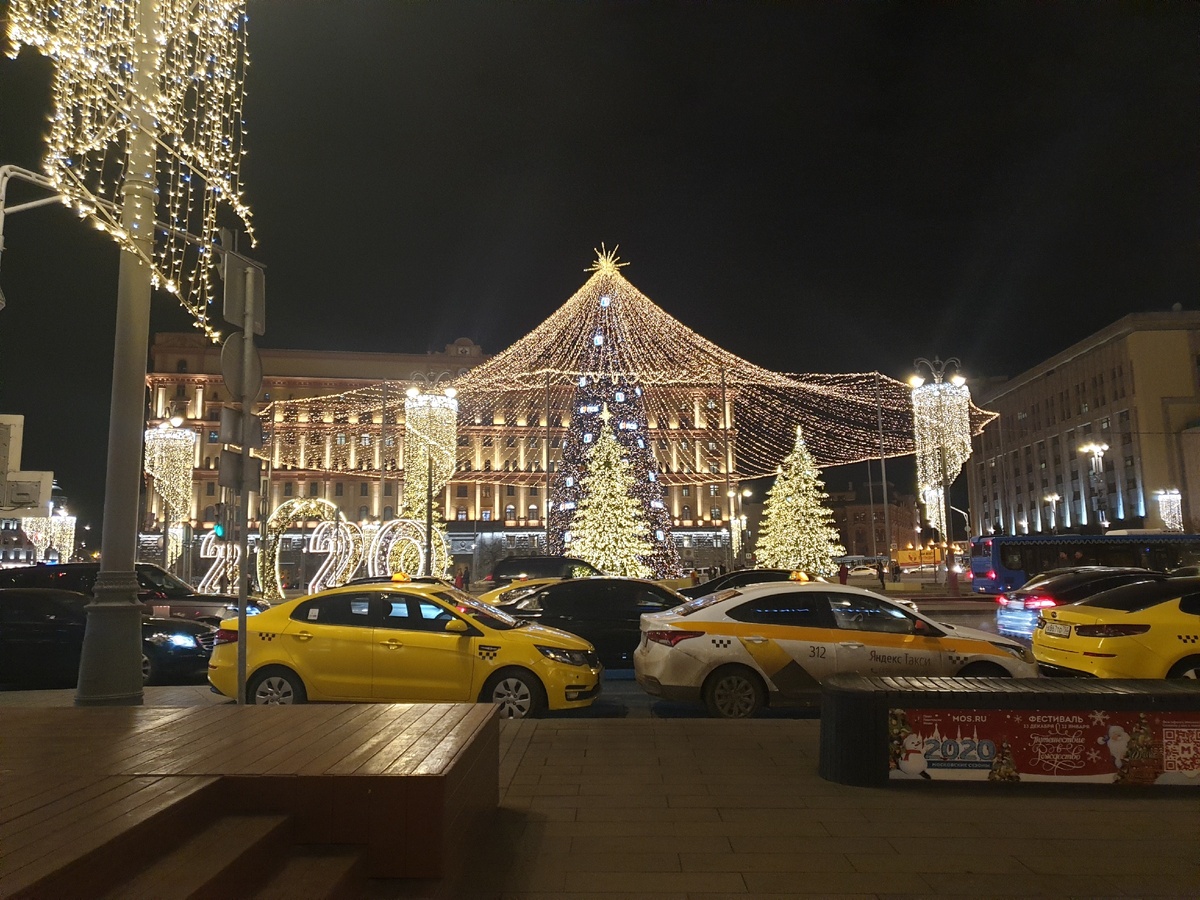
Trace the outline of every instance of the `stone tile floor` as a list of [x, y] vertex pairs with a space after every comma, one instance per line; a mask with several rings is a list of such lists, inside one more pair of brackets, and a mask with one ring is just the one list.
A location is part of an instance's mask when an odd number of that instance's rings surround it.
[[[1200, 791], [1187, 788], [1121, 788], [1102, 786], [901, 783], [883, 788], [859, 788], [829, 783], [816, 775], [820, 721], [804, 719], [723, 722], [704, 719], [554, 719], [502, 723], [500, 808], [484, 834], [464, 837], [458, 876], [439, 882], [376, 881], [370, 885], [369, 898], [480, 898], [484, 900], [580, 900], [654, 898], [719, 900], [727, 898], [859, 897], [863, 898], [1052, 896], [1061, 897], [1200, 897]], [[145, 705], [184, 706], [227, 701], [200, 687], [147, 688]], [[5, 705], [72, 705], [72, 692], [0, 692], [0, 730]]]

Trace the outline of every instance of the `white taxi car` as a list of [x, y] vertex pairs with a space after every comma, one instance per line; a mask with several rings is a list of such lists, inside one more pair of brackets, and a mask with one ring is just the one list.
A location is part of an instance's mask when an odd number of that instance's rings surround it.
[[752, 717], [762, 706], [816, 702], [821, 680], [839, 671], [874, 676], [913, 676], [1034, 677], [1038, 674], [1032, 653], [1020, 643], [973, 629], [941, 623], [870, 591], [829, 583], [765, 583], [711, 594], [662, 613], [641, 616], [641, 639], [633, 657], [637, 683], [649, 694], [678, 702], [704, 702], [712, 716], [728, 718]]

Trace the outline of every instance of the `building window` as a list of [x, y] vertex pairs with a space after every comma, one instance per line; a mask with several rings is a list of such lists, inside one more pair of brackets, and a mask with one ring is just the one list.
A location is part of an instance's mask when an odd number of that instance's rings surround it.
[[214, 496], [215, 494], [216, 483], [212, 481], [208, 481], [206, 484], [206, 496]]
[[511, 485], [507, 485], [505, 489], [505, 497], [512, 497], [516, 495], [515, 486]]
[[342, 497], [344, 492], [344, 485], [341, 481], [335, 484], [335, 497]]
[[208, 433], [208, 443], [219, 443], [219, 432], [215, 430], [210, 430]]
[[383, 512], [383, 518], [385, 521], [389, 521], [393, 519], [394, 515], [394, 509], [390, 506], [385, 506]]
[[681, 491], [681, 496], [686, 497], [691, 497], [691, 486], [682, 486]]
[[506, 520], [513, 520], [515, 517], [515, 505], [510, 504], [505, 507], [505, 516]]
[[293, 483], [289, 481], [284, 483], [283, 488], [283, 495], [290, 498], [293, 494]]
[[690, 506], [684, 505], [681, 510], [681, 517], [685, 520], [691, 520], [691, 513]]
[[538, 487], [532, 485], [528, 490], [528, 496], [533, 497], [538, 496]]
[[528, 518], [531, 520], [536, 520], [538, 517], [538, 508], [536, 504], [530, 504], [528, 508]]
[[718, 495], [719, 487], [718, 485], [713, 484], [708, 486], [710, 487], [708, 492], [710, 497], [714, 497]]
[[309, 483], [308, 490], [308, 495], [311, 497], [315, 497], [319, 496], [319, 490], [320, 486], [318, 482], [313, 481]]
[[721, 511], [719, 507], [713, 506], [710, 510], [711, 519], [715, 520], [721, 520]]
[[492, 511], [489, 509], [484, 509], [482, 513], [481, 517], [483, 521], [491, 521], [492, 515]]
[[359, 507], [358, 512], [358, 517], [359, 521], [364, 521], [368, 518], [369, 510], [367, 506], [364, 505]]
[[467, 518], [467, 510], [465, 506], [456, 506], [456, 519], [459, 521], [465, 521]]
[[343, 433], [337, 433], [335, 439], [337, 445], [341, 446], [346, 444], [346, 435]]
[[365, 433], [361, 435], [361, 446], [366, 447], [371, 446], [371, 435]]
[[360, 483], [360, 496], [369, 496], [369, 487], [368, 483], [364, 481]]
[[385, 482], [383, 494], [388, 497], [392, 496], [393, 491], [393, 487], [391, 482]]
[[464, 498], [468, 496], [468, 490], [467, 485], [457, 485], [455, 491], [456, 491], [455, 496]]

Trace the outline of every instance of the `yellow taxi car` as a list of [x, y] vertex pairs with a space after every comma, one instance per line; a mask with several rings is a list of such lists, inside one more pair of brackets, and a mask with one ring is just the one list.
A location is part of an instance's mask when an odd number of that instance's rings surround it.
[[937, 622], [908, 607], [866, 590], [828, 583], [787, 581], [744, 586], [699, 597], [669, 611], [641, 615], [641, 638], [633, 657], [637, 683], [649, 694], [681, 702], [702, 702], [713, 716], [725, 718], [751, 717], [765, 705], [811, 704], [819, 700], [820, 681], [838, 672], [877, 676], [1033, 677], [1037, 674], [1032, 653], [1018, 642], [974, 629]]
[[[437, 585], [410, 583], [401, 578], [388, 583], [349, 585], [284, 602], [246, 621], [247, 701], [256, 704], [286, 704], [313, 701], [410, 701], [495, 702], [505, 717], [522, 718], [542, 711], [587, 707], [599, 693], [603, 671], [592, 645], [575, 635], [516, 619], [458, 590]], [[232, 698], [237, 696], [237, 619], [222, 621], [209, 664], [209, 682], [218, 692]]]
[[1109, 590], [1079, 602], [1043, 610], [1033, 633], [1033, 651], [1044, 675], [1082, 675], [1106, 678], [1200, 678], [1200, 577], [1183, 577], [1134, 583]]

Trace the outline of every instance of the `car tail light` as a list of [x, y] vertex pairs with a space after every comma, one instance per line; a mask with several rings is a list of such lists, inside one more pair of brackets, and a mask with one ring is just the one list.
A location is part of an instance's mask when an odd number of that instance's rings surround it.
[[1024, 604], [1026, 609], [1042, 609], [1052, 607], [1059, 605], [1058, 601], [1051, 597], [1045, 596], [1033, 596], [1025, 599]]
[[997, 604], [1001, 606], [1007, 606], [1010, 602], [1008, 596], [1001, 594], [996, 596], [996, 600]]
[[987, 579], [995, 581], [996, 577], [996, 574], [994, 570], [989, 570], [986, 575]]
[[1077, 636], [1083, 637], [1102, 638], [1128, 636], [1143, 634], [1150, 630], [1150, 625], [1138, 625], [1128, 624], [1124, 625], [1114, 624], [1107, 625], [1075, 625], [1075, 632]]
[[234, 629], [218, 629], [215, 640], [214, 646], [224, 644], [237, 643], [239, 636], [239, 631]]
[[672, 629], [668, 630], [660, 630], [650, 631], [645, 634], [648, 641], [661, 644], [672, 647], [684, 640], [705, 636], [705, 632], [697, 631], [687, 631]]

